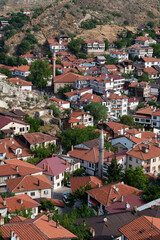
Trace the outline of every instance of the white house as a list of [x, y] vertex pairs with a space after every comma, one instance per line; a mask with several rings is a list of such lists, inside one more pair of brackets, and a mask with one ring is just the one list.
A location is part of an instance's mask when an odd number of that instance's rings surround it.
[[151, 44], [156, 44], [156, 40], [155, 40], [150, 37], [140, 36], [135, 39], [135, 44], [141, 44], [139, 45], [149, 46]]
[[123, 62], [124, 60], [128, 60], [128, 56], [129, 54], [127, 52], [119, 50], [120, 51], [115, 51], [110, 53], [110, 57], [113, 58], [117, 58], [118, 60], [118, 62]]
[[14, 84], [20, 87], [20, 89], [25, 90], [32, 91], [32, 84], [33, 86], [32, 82], [26, 81], [22, 79], [17, 77], [18, 78], [9, 78], [5, 80], [9, 82], [12, 84]]
[[28, 77], [30, 73], [29, 68], [30, 70], [30, 67], [26, 65], [22, 65], [18, 67], [14, 67], [12, 71], [11, 72], [13, 76], [25, 79], [26, 78]]
[[151, 57], [143, 57], [142, 59], [142, 63], [143, 63], [145, 68], [148, 68], [153, 66], [154, 65], [160, 65], [160, 59], [155, 58]]

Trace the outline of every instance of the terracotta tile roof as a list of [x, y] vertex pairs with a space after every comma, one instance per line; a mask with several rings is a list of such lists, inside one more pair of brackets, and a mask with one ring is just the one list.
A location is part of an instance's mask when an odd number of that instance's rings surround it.
[[71, 97], [77, 95], [77, 93], [82, 94], [82, 93], [87, 91], [92, 89], [90, 87], [86, 87], [88, 88], [84, 88], [79, 90], [74, 90], [70, 92], [65, 93], [65, 94], [67, 97]]
[[127, 224], [119, 229], [120, 232], [129, 240], [139, 240], [146, 239], [159, 240], [160, 238], [160, 227], [159, 218], [152, 217], [146, 216], [142, 216], [138, 218]]
[[148, 49], [146, 50], [150, 49], [154, 49], [152, 47], [146, 46], [139, 44], [135, 44], [127, 48], [130, 49], [143, 50]]
[[145, 72], [146, 72], [150, 75], [155, 75], [159, 73], [156, 69], [152, 67], [147, 67], [149, 68], [145, 68], [144, 71]]
[[[68, 154], [71, 156], [79, 159], [82, 160], [93, 163], [98, 163], [99, 161], [99, 151], [98, 147], [95, 147], [89, 150], [75, 149], [73, 151], [69, 151]], [[106, 161], [109, 157], [113, 155], [113, 153], [106, 150], [104, 150], [104, 161]]]
[[0, 177], [4, 176], [19, 175], [19, 173], [13, 168], [9, 165], [7, 164], [2, 164], [4, 165], [0, 165]]
[[79, 75], [74, 73], [68, 72], [69, 73], [64, 73], [66, 74], [59, 75], [54, 78], [54, 82], [57, 83], [75, 83], [75, 81]]
[[110, 93], [110, 94], [108, 98], [108, 99], [112, 100], [113, 99], [128, 99], [128, 97], [124, 95], [119, 95], [114, 93]]
[[152, 115], [155, 116], [160, 116], [160, 108], [159, 110], [153, 111]]
[[70, 119], [69, 119], [68, 123], [70, 124], [73, 123], [77, 123], [82, 121], [80, 119], [72, 118]]
[[25, 220], [26, 220], [26, 218], [21, 216], [16, 215], [8, 222], [11, 223], [21, 222]]
[[22, 55], [19, 57], [24, 58], [34, 58], [34, 55], [32, 54], [24, 54], [26, 55]]
[[128, 98], [128, 103], [135, 102], [139, 102], [141, 100], [138, 98], [134, 97], [132, 98]]
[[0, 167], [1, 169], [1, 166], [5, 166], [6, 165], [10, 167], [11, 168], [16, 171], [16, 166], [17, 168], [17, 174], [19, 174], [21, 176], [31, 175], [36, 173], [40, 173], [43, 172], [43, 169], [36, 166], [27, 162], [21, 161], [23, 160], [13, 159], [7, 159], [9, 160], [5, 160], [3, 161], [7, 164], [4, 165], [0, 165]]
[[72, 193], [74, 193], [78, 188], [86, 186], [88, 184], [89, 184], [93, 187], [91, 188], [96, 188], [99, 182], [100, 186], [103, 186], [103, 182], [102, 179], [98, 178], [100, 177], [92, 176], [86, 176], [84, 177], [74, 177], [70, 178]]
[[14, 213], [16, 212], [16, 208], [19, 212], [22, 208], [28, 209], [40, 206], [40, 204], [35, 201], [29, 197], [29, 196], [25, 194], [22, 194], [20, 195], [15, 196], [7, 198], [3, 199], [6, 200], [6, 205], [9, 212]]
[[[156, 157], [160, 157], [160, 148], [155, 144], [150, 142], [149, 144], [139, 144], [137, 145], [127, 153], [129, 156], [133, 156], [134, 157], [142, 160], [143, 161], [151, 159]], [[144, 147], [148, 150], [145, 152], [142, 151], [142, 147]], [[148, 148], [149, 146], [149, 150]]]
[[22, 65], [18, 67], [13, 68], [16, 70], [23, 72], [28, 72], [30, 70], [30, 66], [24, 65]]
[[160, 59], [155, 58], [151, 57], [144, 57], [142, 58], [144, 62], [160, 62]]
[[114, 68], [116, 70], [117, 69], [116, 65], [105, 65], [106, 68], [109, 69], [113, 70]]
[[141, 132], [134, 128], [132, 129], [130, 129], [125, 132], [129, 134], [135, 135], [140, 133]]
[[148, 107], [141, 108], [135, 112], [137, 113], [135, 114], [137, 114], [144, 115], [142, 114], [152, 115], [153, 113], [153, 106], [146, 106]]
[[87, 114], [87, 113], [78, 109], [78, 110], [73, 111], [69, 116], [71, 118], [76, 118], [83, 115]]
[[133, 116], [133, 117], [140, 118], [152, 119], [151, 118], [151, 116], [144, 115], [136, 114], [134, 115]]
[[24, 122], [13, 118], [0, 115], [0, 129], [4, 128], [3, 127], [8, 125], [9, 123], [14, 122], [25, 125], [31, 125], [29, 124]]
[[[17, 138], [15, 137], [11, 139], [1, 139], [0, 142], [0, 153], [5, 153], [6, 151], [6, 159], [14, 159], [18, 157], [20, 158], [27, 157], [31, 157], [32, 155], [29, 151], [29, 149], [25, 146], [26, 145]], [[18, 148], [22, 149], [22, 153], [17, 156], [13, 151], [12, 149], [16, 149]]]
[[39, 132], [35, 132], [33, 133], [26, 133], [22, 135], [27, 141], [28, 142], [30, 143], [28, 144], [35, 144], [47, 142], [55, 140], [56, 138], [50, 135]]
[[[13, 179], [7, 180], [5, 181], [9, 189], [12, 193], [17, 193], [27, 191], [42, 189], [47, 189], [52, 187], [52, 185], [49, 181], [45, 175], [37, 175], [33, 176], [28, 176], [20, 177]], [[39, 179], [42, 178], [42, 177], [39, 176], [43, 176], [43, 179], [44, 180]], [[39, 182], [39, 186], [38, 184]]]
[[56, 156], [55, 157], [44, 159], [37, 164], [36, 166], [40, 168], [44, 169], [44, 174], [52, 176], [56, 176], [60, 174], [60, 173], [64, 173], [69, 166], [68, 164], [67, 166], [65, 160], [62, 159]]
[[103, 99], [99, 96], [95, 94], [88, 93], [84, 93], [86, 94], [83, 94], [81, 99], [78, 101], [83, 102], [85, 102], [87, 100], [91, 102], [101, 102], [99, 103], [103, 102]]
[[[113, 199], [117, 198], [116, 199], [116, 201], [119, 201], [121, 198], [121, 196], [125, 197], [126, 196], [129, 194], [134, 194], [138, 196], [138, 195], [142, 194], [142, 191], [138, 189], [119, 182], [120, 183], [114, 183], [108, 184], [102, 187], [93, 189], [86, 191], [92, 198], [96, 199], [96, 201], [100, 202], [103, 206], [107, 207], [113, 204]], [[116, 188], [117, 190], [114, 189]]]
[[150, 37], [140, 36], [136, 38], [135, 41], [143, 41], [144, 42], [152, 38]]
[[63, 201], [58, 199], [54, 199], [46, 198], [46, 199], [51, 201], [51, 203], [52, 201], [55, 206], [63, 208], [64, 206], [64, 205]]
[[9, 78], [5, 80], [13, 84], [20, 86], [32, 86], [33, 85], [32, 82], [26, 81], [22, 79], [18, 78]]
[[113, 133], [119, 133], [119, 130], [124, 129], [125, 130], [129, 129], [129, 126], [119, 123], [113, 122], [108, 122], [104, 123], [112, 130], [115, 132]]
[[61, 105], [62, 104], [66, 104], [70, 102], [68, 102], [63, 100], [55, 97], [51, 98], [50, 99], [50, 100], [56, 102], [56, 103]]

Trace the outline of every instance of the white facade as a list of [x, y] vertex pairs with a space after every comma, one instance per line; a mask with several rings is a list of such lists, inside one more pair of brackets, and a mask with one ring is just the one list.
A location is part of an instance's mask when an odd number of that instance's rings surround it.
[[16, 134], [20, 135], [26, 133], [30, 130], [30, 126], [29, 124], [25, 124], [25, 125], [20, 123], [14, 122], [10, 122], [10, 123], [1, 128], [1, 130], [5, 130], [9, 129], [13, 130], [14, 134]]
[[32, 190], [28, 191], [20, 192], [15, 193], [15, 195], [26, 194], [32, 198], [32, 199], [41, 198], [52, 198], [52, 188], [48, 188], [46, 189]]
[[53, 189], [55, 189], [59, 188], [63, 186], [63, 182], [62, 181], [64, 178], [64, 173], [65, 172], [61, 173], [56, 176], [52, 176], [45, 174], [48, 179], [53, 185]]
[[132, 55], [130, 56], [136, 57], [134, 56], [138, 56], [138, 58], [145, 57], [152, 57], [153, 53], [153, 48], [148, 46], [144, 46], [137, 44], [135, 44], [128, 48], [128, 53]]
[[144, 61], [144, 66], [145, 68], [152, 67], [154, 65], [160, 65], [160, 60], [153, 60], [149, 61]]
[[117, 58], [118, 60], [118, 62], [123, 62], [124, 60], [128, 60], [128, 53], [127, 52], [119, 51], [117, 52], [111, 52], [110, 55], [111, 58]]
[[19, 87], [23, 90], [32, 91], [32, 86], [21, 86]]

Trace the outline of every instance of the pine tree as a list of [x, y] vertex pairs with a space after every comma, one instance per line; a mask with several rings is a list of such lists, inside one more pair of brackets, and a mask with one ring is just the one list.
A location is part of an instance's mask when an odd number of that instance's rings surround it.
[[123, 173], [122, 170], [123, 166], [121, 164], [117, 163], [117, 161], [116, 154], [115, 156], [112, 160], [110, 165], [108, 166], [108, 170], [106, 174], [106, 176], [108, 179], [108, 183], [110, 183], [120, 181], [122, 180]]

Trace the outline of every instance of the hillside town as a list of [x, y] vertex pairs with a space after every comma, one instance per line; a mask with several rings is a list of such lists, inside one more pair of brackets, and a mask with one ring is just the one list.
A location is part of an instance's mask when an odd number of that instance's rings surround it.
[[[51, 240], [55, 239], [104, 240], [160, 240], [160, 73], [160, 28], [151, 21], [142, 26], [137, 27], [133, 32], [126, 27], [117, 36], [117, 40], [109, 39], [89, 39], [78, 37], [70, 33], [55, 34], [49, 39], [44, 33], [45, 45], [40, 44], [36, 34], [41, 31], [38, 25], [31, 23], [43, 13], [46, 9], [23, 9], [0, 16], [0, 240]], [[21, 31], [24, 35], [19, 44], [14, 40], [9, 45], [9, 40]], [[88, 26], [87, 19], [80, 24]], [[99, 24], [90, 19], [90, 23]]]

